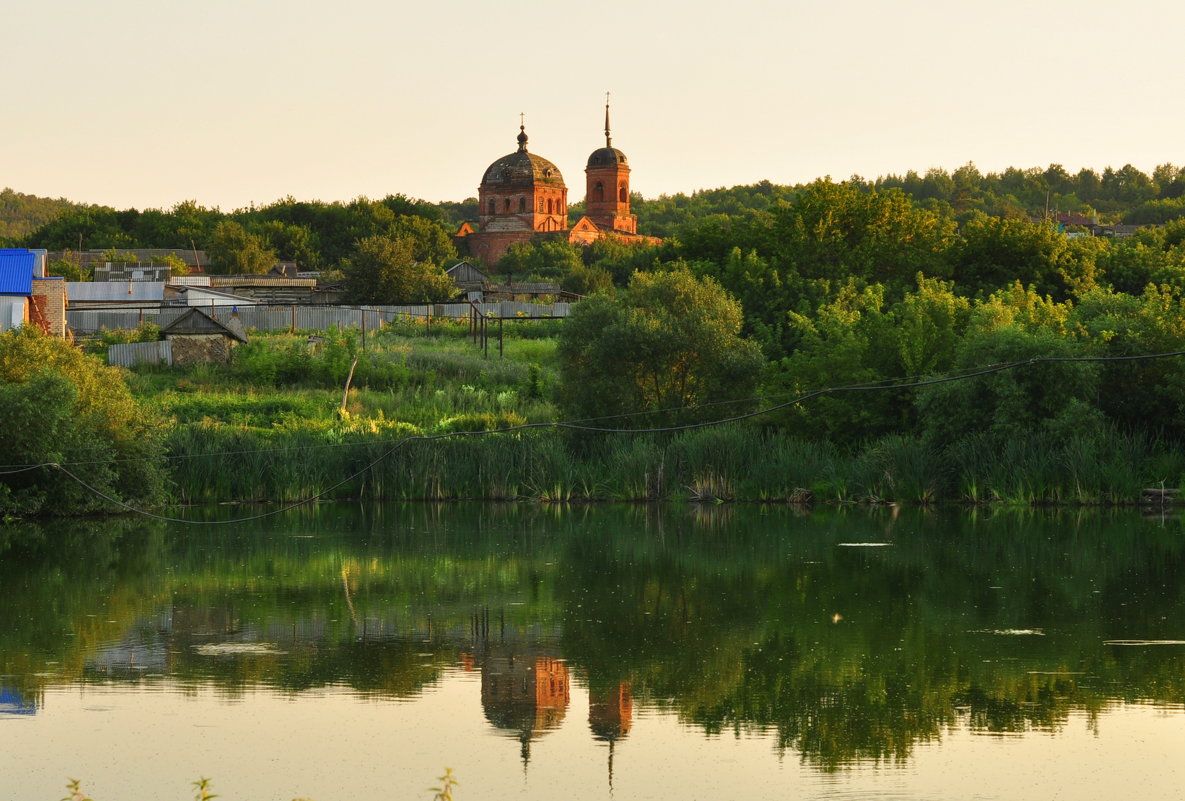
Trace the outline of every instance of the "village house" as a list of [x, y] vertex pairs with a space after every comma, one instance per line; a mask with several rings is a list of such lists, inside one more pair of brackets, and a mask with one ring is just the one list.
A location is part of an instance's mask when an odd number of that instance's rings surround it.
[[49, 336], [66, 337], [66, 283], [62, 278], [46, 276], [46, 250], [0, 249], [0, 331], [18, 328], [27, 324], [35, 325]]
[[234, 346], [248, 341], [237, 312], [232, 311], [225, 323], [196, 307], [190, 309], [175, 320], [161, 329], [161, 337], [171, 345], [171, 364], [180, 365], [229, 362]]

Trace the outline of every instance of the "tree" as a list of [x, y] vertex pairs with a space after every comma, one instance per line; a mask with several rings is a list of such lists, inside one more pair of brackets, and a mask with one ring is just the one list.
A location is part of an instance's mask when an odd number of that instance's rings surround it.
[[793, 266], [800, 275], [809, 278], [843, 279], [851, 276], [884, 283], [891, 292], [903, 292], [919, 271], [928, 276], [945, 277], [949, 270], [946, 255], [954, 236], [954, 225], [950, 220], [919, 208], [900, 190], [862, 191], [850, 185], [819, 181], [805, 187], [793, 203], [773, 209], [773, 253], [781, 263]]
[[415, 258], [416, 242], [410, 237], [370, 236], [359, 241], [353, 254], [343, 263], [344, 283], [344, 299], [350, 303], [370, 303], [385, 304], [439, 302], [450, 298], [455, 292], [455, 286], [439, 265], [420, 261]]
[[581, 247], [561, 239], [549, 239], [533, 240], [512, 244], [506, 254], [498, 262], [497, 271], [504, 275], [518, 276], [522, 278], [529, 276], [550, 279], [558, 279], [583, 266]]
[[[106, 367], [98, 358], [82, 353], [63, 340], [44, 336], [35, 327], [27, 326], [0, 334], [0, 465], [78, 464], [73, 469], [96, 490], [132, 503], [154, 503], [163, 499], [166, 484], [160, 430], [150, 415], [135, 402], [118, 369]], [[43, 468], [0, 475], [0, 514], [75, 514], [102, 508], [106, 503], [59, 470]]]
[[269, 247], [263, 238], [249, 232], [239, 223], [229, 220], [224, 220], [215, 227], [207, 249], [211, 262], [211, 266], [218, 272], [226, 274], [261, 274], [267, 272], [276, 265], [278, 259], [275, 251]]
[[[698, 279], [685, 269], [635, 274], [628, 287], [612, 295], [596, 295], [574, 307], [561, 332], [558, 350], [561, 366], [560, 405], [569, 416], [577, 418], [606, 418], [594, 424], [616, 428], [644, 428], [729, 416], [745, 409], [743, 404], [707, 407], [703, 404], [751, 398], [763, 362], [758, 345], [739, 336], [742, 320], [740, 305], [710, 279]], [[642, 417], [621, 417], [645, 412]]]
[[962, 290], [969, 294], [979, 290], [987, 293], [1016, 281], [1035, 286], [1042, 292], [1066, 293], [1061, 269], [1069, 241], [1051, 225], [1011, 219], [1001, 219], [977, 213], [962, 226], [960, 239], [954, 253], [955, 277]]

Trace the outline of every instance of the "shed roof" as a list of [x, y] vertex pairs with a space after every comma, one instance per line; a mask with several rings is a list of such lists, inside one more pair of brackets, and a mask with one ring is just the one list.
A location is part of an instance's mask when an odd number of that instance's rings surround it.
[[193, 307], [172, 322], [161, 329], [162, 335], [197, 335], [220, 334], [237, 340], [244, 343], [248, 342], [246, 336], [207, 314], [199, 308]]
[[21, 249], [2, 249], [0, 253], [0, 294], [28, 296], [32, 295], [32, 282], [36, 261], [36, 255], [29, 251]]
[[67, 282], [67, 294], [72, 302], [108, 302], [112, 303], [129, 302], [160, 302], [164, 297], [164, 282], [130, 281], [118, 282]]

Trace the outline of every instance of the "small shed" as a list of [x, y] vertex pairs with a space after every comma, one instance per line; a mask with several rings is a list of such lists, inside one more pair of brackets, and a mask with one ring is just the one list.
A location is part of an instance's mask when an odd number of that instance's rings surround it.
[[449, 267], [445, 272], [460, 290], [471, 290], [482, 289], [489, 280], [489, 275], [479, 269], [468, 261], [462, 260]]
[[180, 365], [204, 363], [224, 363], [229, 361], [233, 348], [240, 343], [246, 343], [247, 339], [236, 311], [232, 312], [226, 324], [196, 307], [190, 309], [161, 330], [162, 337], [171, 343], [172, 359], [173, 364]]

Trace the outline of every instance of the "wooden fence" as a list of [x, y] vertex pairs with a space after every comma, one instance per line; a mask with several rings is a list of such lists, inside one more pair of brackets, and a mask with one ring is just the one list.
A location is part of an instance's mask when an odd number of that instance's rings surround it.
[[[402, 316], [425, 321], [442, 318], [469, 319], [475, 307], [483, 316], [494, 319], [549, 318], [565, 318], [570, 310], [570, 303], [539, 304], [504, 301], [472, 304], [467, 303], [390, 306], [237, 306], [237, 313], [245, 329], [252, 329], [264, 332], [293, 331], [321, 331], [332, 327], [377, 330], [387, 323]], [[66, 311], [67, 324], [74, 333], [80, 335], [95, 334], [104, 329], [121, 330], [135, 329], [145, 322], [151, 322], [163, 327], [174, 321], [191, 308], [166, 306], [155, 309]], [[198, 307], [223, 320], [230, 318], [231, 310], [228, 306]]]

